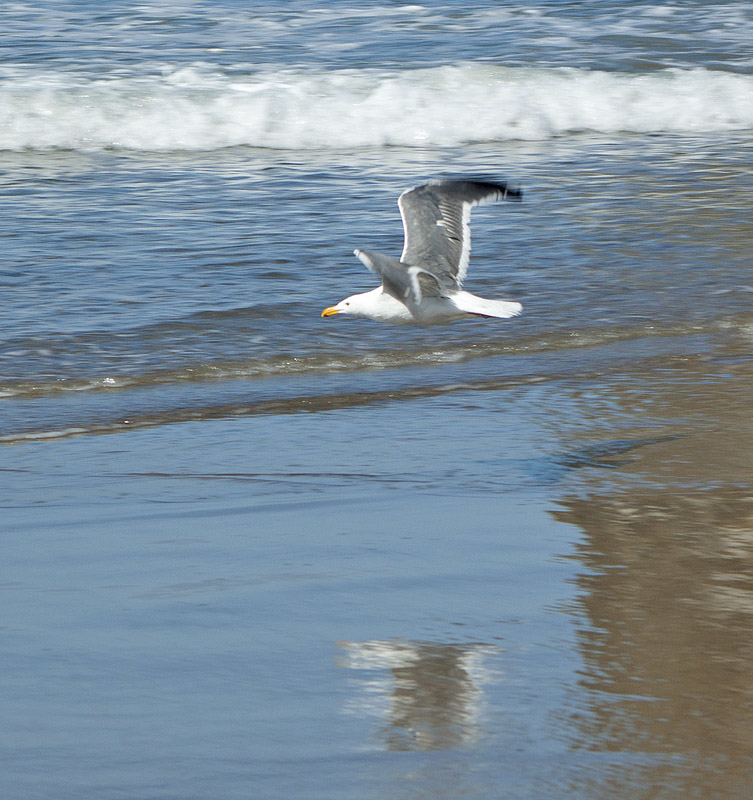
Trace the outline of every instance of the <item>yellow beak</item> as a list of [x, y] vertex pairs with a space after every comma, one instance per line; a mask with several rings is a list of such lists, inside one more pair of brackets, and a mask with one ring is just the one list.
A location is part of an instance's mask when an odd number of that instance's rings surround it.
[[323, 310], [321, 315], [323, 318], [335, 315], [341, 312], [333, 306], [334, 307], [328, 307]]

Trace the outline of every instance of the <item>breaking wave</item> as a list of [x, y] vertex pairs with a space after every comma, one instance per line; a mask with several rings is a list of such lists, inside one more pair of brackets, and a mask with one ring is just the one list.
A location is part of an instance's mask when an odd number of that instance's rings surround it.
[[76, 150], [127, 149], [139, 151], [209, 150], [237, 146], [283, 149], [334, 149], [382, 146], [447, 146], [478, 141], [539, 140], [581, 132], [688, 133], [721, 132], [753, 128], [753, 76], [702, 69], [670, 69], [634, 74], [566, 68], [511, 68], [475, 63], [404, 70], [224, 70], [204, 63], [182, 68], [167, 67], [142, 75], [118, 72], [100, 76], [5, 67], [0, 75], [0, 150], [59, 148]]

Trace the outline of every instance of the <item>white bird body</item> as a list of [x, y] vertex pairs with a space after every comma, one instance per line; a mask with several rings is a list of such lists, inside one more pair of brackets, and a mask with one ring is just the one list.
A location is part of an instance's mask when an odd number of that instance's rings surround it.
[[413, 188], [402, 193], [398, 201], [405, 234], [405, 244], [400, 261], [378, 253], [356, 249], [354, 253], [369, 269], [381, 276], [382, 285], [368, 292], [353, 295], [322, 312], [323, 317], [343, 314], [400, 324], [436, 324], [469, 317], [509, 318], [520, 313], [522, 306], [519, 302], [481, 298], [461, 289], [470, 256], [470, 211], [473, 206], [502, 199], [521, 199], [521, 193], [501, 183], [443, 180]]

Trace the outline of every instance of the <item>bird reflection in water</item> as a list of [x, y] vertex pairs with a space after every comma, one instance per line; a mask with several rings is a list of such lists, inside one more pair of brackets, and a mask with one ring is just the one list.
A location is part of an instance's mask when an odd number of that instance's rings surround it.
[[438, 750], [468, 746], [480, 737], [483, 702], [483, 684], [495, 680], [495, 673], [490, 664], [491, 657], [499, 651], [496, 647], [482, 644], [445, 644], [430, 642], [395, 641], [339, 642], [342, 652], [337, 665], [358, 671], [356, 696], [349, 701], [346, 710], [351, 713], [374, 716], [383, 720], [379, 735], [388, 750]]

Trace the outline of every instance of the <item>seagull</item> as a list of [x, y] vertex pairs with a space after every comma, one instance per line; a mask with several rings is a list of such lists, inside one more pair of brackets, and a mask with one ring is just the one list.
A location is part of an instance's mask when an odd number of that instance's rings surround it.
[[403, 191], [398, 200], [405, 236], [404, 247], [400, 260], [376, 252], [357, 249], [353, 252], [367, 268], [381, 277], [382, 285], [370, 291], [350, 296], [333, 306], [323, 309], [322, 318], [342, 314], [385, 322], [408, 324], [437, 324], [470, 317], [508, 318], [518, 315], [523, 308], [519, 302], [481, 298], [461, 289], [470, 258], [470, 213], [474, 206], [502, 200], [522, 200], [522, 192], [502, 182], [487, 182], [443, 179], [434, 181]]

